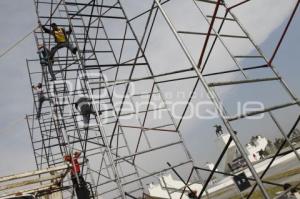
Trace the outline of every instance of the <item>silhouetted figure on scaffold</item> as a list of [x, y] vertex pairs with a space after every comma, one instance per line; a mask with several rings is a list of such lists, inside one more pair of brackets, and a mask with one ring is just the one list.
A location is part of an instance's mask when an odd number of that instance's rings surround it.
[[217, 136], [219, 136], [223, 134], [222, 126], [220, 125], [215, 125], [213, 126], [217, 129], [215, 131]]
[[80, 152], [76, 152], [72, 155], [74, 156], [68, 155], [64, 156], [64, 160], [72, 165], [71, 170], [71, 179], [78, 199], [89, 199], [90, 197], [90, 193], [87, 187], [87, 184], [84, 179], [81, 173], [80, 165], [78, 160], [81, 154]]
[[[53, 62], [54, 62], [52, 58], [50, 58], [50, 53], [49, 49], [48, 49], [42, 44], [40, 45], [38, 45], [38, 50], [37, 52], [39, 56], [40, 62], [40, 63], [42, 67], [48, 67], [48, 72], [49, 72], [51, 77], [50, 81], [52, 81], [56, 80], [55, 73], [54, 75], [53, 68]], [[44, 68], [43, 69], [42, 71], [44, 71]]]
[[[91, 103], [92, 100], [88, 97], [82, 96], [75, 102], [75, 107], [79, 112], [82, 116], [84, 125], [84, 129], [88, 129], [89, 126], [90, 116], [92, 113], [96, 118], [96, 112], [93, 107]], [[103, 113], [101, 111], [100, 112], [99, 110], [99, 115]]]
[[38, 97], [38, 103], [37, 114], [36, 118], [39, 119], [40, 119], [41, 112], [42, 106], [44, 102], [45, 101], [49, 101], [49, 98], [46, 97], [43, 90], [42, 85], [42, 83], [38, 83], [38, 85], [37, 86], [33, 85], [32, 84], [32, 88], [34, 92], [35, 93], [36, 93]]
[[193, 190], [188, 193], [188, 198], [191, 199], [197, 199], [197, 191]]

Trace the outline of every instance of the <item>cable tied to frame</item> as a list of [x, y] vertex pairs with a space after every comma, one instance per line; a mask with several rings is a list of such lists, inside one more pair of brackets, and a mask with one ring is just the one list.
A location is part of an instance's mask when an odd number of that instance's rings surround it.
[[15, 48], [25, 40], [34, 32], [37, 27], [38, 29], [38, 26], [34, 28], [28, 33], [19, 40], [17, 41], [12, 45], [4, 51], [3, 52], [0, 56], [0, 58], [4, 57], [5, 55]]

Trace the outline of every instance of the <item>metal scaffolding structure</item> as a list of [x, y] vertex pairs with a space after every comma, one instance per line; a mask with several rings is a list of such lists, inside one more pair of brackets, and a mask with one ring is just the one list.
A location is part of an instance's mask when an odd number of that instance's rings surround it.
[[[175, 171], [188, 177], [182, 192], [189, 188], [190, 179], [205, 186], [197, 198], [202, 198], [211, 179], [231, 142], [234, 142], [253, 176], [251, 180], [257, 182], [252, 187], [252, 193], [257, 185], [265, 198], [270, 198], [265, 186], [264, 176], [272, 163], [279, 154], [283, 146], [277, 151], [270, 164], [262, 174], [258, 174], [249, 159], [239, 137], [243, 130], [235, 125], [241, 120], [264, 113], [268, 115], [300, 161], [300, 156], [289, 140], [290, 135], [298, 124], [299, 117], [288, 134], [283, 128], [273, 112], [292, 107], [298, 108], [299, 100], [289, 88], [274, 66], [273, 61], [298, 6], [299, 0], [271, 59], [267, 58], [235, 15], [234, 10], [245, 5], [249, 0], [230, 5], [221, 0], [191, 0], [191, 2], [206, 24], [206, 30], [202, 32], [187, 29], [178, 31], [176, 23], [168, 13], [167, 5], [178, 2], [174, 0], [155, 0], [147, 2], [140, 11], [128, 14], [127, 0], [34, 0], [38, 20], [47, 27], [53, 22], [64, 28], [73, 30], [68, 39], [79, 51], [75, 54], [66, 48], [62, 48], [55, 52], [52, 67], [57, 80], [52, 82], [48, 67], [40, 65], [40, 59], [28, 59], [27, 64], [31, 85], [42, 83], [46, 99], [43, 103], [40, 118], [36, 118], [39, 105], [39, 96], [34, 91], [34, 114], [26, 115], [37, 168], [41, 169], [59, 165], [64, 161], [64, 156], [82, 150], [81, 171], [85, 181], [91, 185], [90, 190], [94, 198], [137, 198], [147, 194], [147, 186], [165, 172]], [[220, 119], [231, 137], [207, 179], [203, 180], [184, 141], [181, 131], [183, 120], [199, 88], [204, 92], [217, 111]], [[231, 115], [218, 89], [226, 86], [237, 87], [252, 84], [262, 88], [269, 82], [278, 85], [278, 90], [286, 95], [287, 101], [269, 106], [262, 110], [243, 113], [238, 115]], [[181, 69], [159, 74], [154, 72], [147, 50], [153, 31], [159, 28], [158, 20], [167, 25], [180, 47], [182, 57], [189, 66]], [[191, 92], [184, 104], [184, 108], [179, 119], [175, 118], [161, 86], [188, 80]], [[221, 46], [234, 65], [229, 69], [222, 69], [212, 72], [206, 70], [213, 67], [210, 63], [215, 57], [215, 50]], [[40, 28], [35, 29], [34, 35], [37, 46], [43, 45], [50, 49], [56, 44], [55, 39]], [[88, 115], [88, 127], [74, 104], [82, 97], [89, 98], [89, 107], [95, 111]], [[194, 56], [184, 38], [187, 34], [202, 39], [200, 55]], [[242, 40], [248, 44], [251, 54], [237, 54], [231, 49]], [[73, 198], [75, 192], [71, 189], [64, 192], [64, 198]], [[226, 27], [229, 23], [239, 34], [233, 33]], [[227, 74], [235, 76], [226, 81]], [[66, 181], [65, 184], [71, 185], [71, 181]], [[170, 198], [173, 190], [169, 190]], [[207, 191], [205, 196], [209, 198]], [[191, 170], [190, 175], [186, 172]]]

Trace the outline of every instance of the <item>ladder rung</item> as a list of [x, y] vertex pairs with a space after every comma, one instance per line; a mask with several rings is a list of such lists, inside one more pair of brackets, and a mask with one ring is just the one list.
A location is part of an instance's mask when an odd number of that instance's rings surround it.
[[150, 93], [144, 93], [132, 95], [132, 96], [136, 97], [140, 96], [144, 96], [154, 94], [160, 94], [160, 92], [154, 92]]
[[167, 129], [155, 128], [151, 128], [139, 126], [134, 126], [120, 125], [120, 127], [129, 128], [139, 129], [147, 131], [158, 131], [173, 132], [178, 132], [175, 130]]
[[108, 109], [101, 110], [101, 112], [105, 112], [114, 111], [114, 109], [112, 108]]
[[[116, 41], [121, 41], [125, 40], [123, 41], [127, 40], [126, 41], [130, 40], [134, 41], [136, 39], [132, 38], [87, 38], [88, 41], [89, 40], [98, 40], [101, 41], [99, 40], [107, 41], [105, 40], [110, 40], [113, 41], [111, 40]], [[79, 40], [85, 40], [86, 38], [82, 37], [84, 38], [81, 37], [76, 39]]]
[[97, 69], [101, 67], [112, 67], [127, 66], [131, 66], [136, 65], [134, 66], [143, 65], [147, 65], [147, 63], [139, 63], [131, 64], [133, 63], [129, 63], [127, 64], [110, 64], [94, 65], [85, 65], [85, 68], [92, 69]]
[[111, 122], [106, 122], [102, 124], [104, 125], [113, 124], [117, 122], [119, 120], [115, 120]]
[[[66, 17], [55, 17], [53, 16], [50, 18], [55, 19], [63, 19], [68, 20], [68, 18]], [[49, 16], [39, 16], [39, 18], [45, 19], [49, 19]], [[72, 20], [81, 20], [81, 18], [77, 17], [73, 17]]]
[[[53, 39], [52, 42], [50, 42], [52, 41], [48, 42], [48, 39], [45, 39], [44, 41], [44, 45], [45, 43], [47, 47], [49, 43], [51, 46], [53, 45], [54, 46], [57, 44]], [[76, 42], [79, 44], [83, 44], [86, 42], [82, 40], [81, 40]]]
[[[115, 16], [98, 15], [83, 14], [77, 13], [73, 13], [75, 14], [70, 14], [72, 17], [72, 19], [74, 19], [73, 17], [78, 16], [85, 17], [91, 17], [102, 18], [117, 19], [126, 19], [125, 17]], [[76, 19], [78, 19], [77, 17]], [[80, 17], [79, 19], [81, 19]]]
[[[113, 51], [108, 50], [104, 51], [106, 50], [100, 51], [95, 51], [89, 50], [85, 50], [84, 54], [85, 53], [95, 53], [93, 52], [98, 53], [112, 53]], [[82, 52], [84, 51], [80, 50], [78, 51]]]
[[[217, 72], [209, 73], [203, 75], [204, 77], [209, 76], [224, 74], [229, 73], [239, 72], [241, 70], [239, 69], [232, 69], [234, 70], [229, 70], [221, 71]], [[263, 64], [265, 65], [252, 66], [243, 68], [244, 71], [249, 70], [261, 69], [269, 67], [267, 64]]]
[[59, 81], [55, 81], [54, 83], [55, 87], [57, 85], [68, 85], [67, 81], [65, 80], [61, 80]]
[[76, 62], [74, 61], [78, 62], [79, 60], [77, 58], [73, 59], [67, 59], [64, 57], [62, 57], [54, 56], [53, 59], [54, 62], [72, 62], [72, 61]]
[[[207, 36], [208, 34], [209, 33], [201, 32], [185, 31], [177, 31], [177, 33], [184, 34], [193, 34]], [[239, 38], [243, 38], [247, 39], [249, 37], [245, 36], [235, 35], [223, 34], [218, 35], [221, 37]], [[212, 36], [216, 36], [216, 34], [212, 33], [213, 34], [209, 34]]]
[[140, 151], [137, 152], [126, 156], [122, 156], [115, 159], [114, 161], [117, 161], [128, 158], [138, 155], [146, 153], [150, 151], [154, 151], [160, 149], [170, 147], [174, 145], [181, 144], [182, 142], [183, 141], [179, 141], [175, 142], [163, 145], [156, 147], [151, 148], [151, 149]]
[[75, 36], [86, 36], [86, 33], [74, 33]]
[[[207, 3], [214, 4], [218, 3], [216, 1], [208, 0], [195, 0], [197, 1]], [[225, 4], [221, 2], [220, 5], [224, 5]]]
[[[101, 103], [98, 104], [102, 105], [111, 105], [112, 106], [111, 102], [110, 102], [110, 98], [108, 97], [106, 98], [100, 98], [100, 101]], [[106, 100], [108, 100], [109, 98], [109, 101], [107, 102], [101, 102], [101, 101]]]
[[236, 55], [238, 56], [234, 56], [234, 58], [264, 58], [262, 56], [258, 55]]
[[[72, 25], [73, 28], [86, 28], [84, 29], [88, 28], [92, 29], [90, 28], [98, 28], [96, 29], [100, 28], [104, 28], [101, 26], [94, 26], [90, 25], [92, 26], [77, 25]], [[60, 27], [69, 27], [69, 24], [65, 25], [66, 24], [59, 24]], [[35, 31], [35, 33], [36, 33], [40, 34], [44, 32], [39, 31]], [[75, 33], [75, 35], [77, 35], [80, 33]]]
[[[167, 108], [162, 107], [160, 108], [158, 108], [146, 110], [134, 112], [132, 112], [120, 114], [120, 117], [131, 115], [138, 114], [142, 113], [155, 111], [159, 110], [163, 110]], [[102, 119], [107, 119], [114, 118], [117, 116], [110, 116], [101, 118]]]
[[213, 87], [219, 86], [232, 85], [237, 84], [252, 83], [258, 82], [267, 81], [279, 80], [280, 78], [275, 77], [273, 78], [269, 78], [255, 79], [243, 80], [235, 81], [231, 81], [219, 82], [209, 83], [208, 86]]
[[61, 3], [51, 2], [44, 1], [40, 1], [37, 3], [42, 4], [53, 5], [57, 5]]
[[[89, 29], [93, 28], [97, 29], [100, 28], [104, 28], [101, 26], [91, 26], [77, 25], [72, 25], [73, 28], [83, 28], [85, 29], [89, 28]], [[69, 26], [67, 25], [66, 25], [67, 27]]]
[[[85, 53], [97, 53], [108, 52], [108, 51], [100, 51], [94, 50], [96, 51], [90, 50], [85, 50]], [[81, 52], [83, 52], [83, 50], [78, 50]], [[113, 52], [114, 51], [110, 51], [109, 52]]]
[[287, 103], [285, 104], [279, 105], [264, 109], [264, 110], [255, 111], [246, 113], [236, 116], [227, 118], [229, 120], [227, 121], [231, 121], [238, 120], [239, 119], [248, 117], [256, 115], [267, 112], [283, 108], [291, 106], [298, 104], [300, 104], [300, 101], [296, 101], [296, 102]]
[[[208, 35], [208, 33], [204, 32], [200, 32], [188, 31], [177, 31], [177, 33], [182, 34], [189, 34], [204, 35], [204, 36]], [[210, 34], [212, 36], [216, 36], [216, 34]]]
[[[217, 17], [214, 18], [219, 19], [224, 20], [222, 19], [229, 21], [236, 21], [232, 18], [227, 18], [215, 16]], [[214, 16], [208, 15], [206, 17], [211, 18]]]
[[218, 35], [221, 37], [237, 38], [248, 39], [248, 37], [247, 36], [233, 35], [223, 34]]
[[[93, 6], [85, 3], [81, 3], [69, 2], [65, 2], [66, 5], [75, 6], [81, 5], [82, 6]], [[117, 9], [121, 9], [121, 7], [120, 6], [116, 6], [102, 5], [94, 5], [94, 7], [110, 8]]]

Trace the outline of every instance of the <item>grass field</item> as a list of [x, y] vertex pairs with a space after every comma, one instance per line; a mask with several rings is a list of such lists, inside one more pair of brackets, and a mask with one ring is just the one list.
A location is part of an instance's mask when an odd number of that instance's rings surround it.
[[[268, 177], [263, 180], [275, 182], [274, 181], [280, 182], [282, 180], [295, 175], [300, 174], [300, 168], [296, 168], [285, 172]], [[281, 191], [284, 190], [280, 187], [276, 186], [274, 186], [267, 188], [267, 191], [272, 198], [276, 196], [276, 193]], [[254, 199], [263, 199], [263, 197], [260, 191], [258, 190], [253, 193], [251, 198]], [[300, 178], [298, 181], [290, 182], [289, 183], [293, 185], [300, 183]], [[241, 197], [240, 195], [236, 195], [236, 196], [229, 198], [232, 199], [240, 199]], [[248, 193], [243, 193], [244, 197], [246, 198]]]

